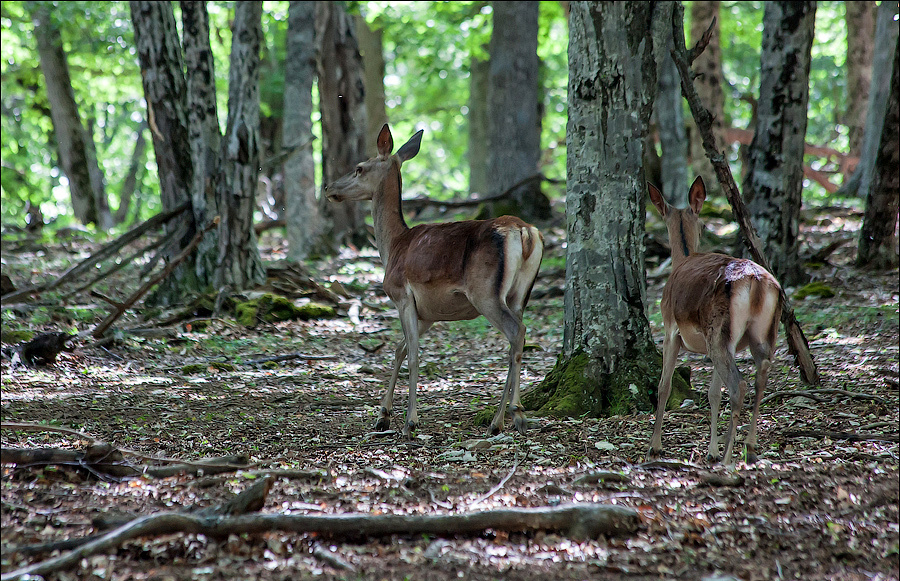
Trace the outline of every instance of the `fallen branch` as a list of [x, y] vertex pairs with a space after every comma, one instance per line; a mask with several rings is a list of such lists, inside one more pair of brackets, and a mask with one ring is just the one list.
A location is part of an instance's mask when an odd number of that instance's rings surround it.
[[783, 433], [784, 438], [807, 437], [822, 439], [827, 438], [838, 440], [855, 441], [879, 441], [896, 443], [900, 440], [900, 436], [884, 434], [857, 434], [845, 432], [810, 430], [788, 430]]
[[101, 338], [111, 325], [140, 298], [154, 286], [169, 276], [176, 266], [186, 259], [197, 247], [205, 234], [219, 223], [219, 217], [215, 216], [202, 230], [198, 231], [188, 246], [183, 249], [181, 253], [168, 263], [164, 269], [156, 276], [149, 280], [134, 293], [92, 331], [92, 336], [97, 339]]
[[470, 506], [470, 508], [475, 506], [483, 502], [492, 496], [504, 486], [514, 474], [521, 462], [527, 458], [529, 450], [526, 451], [522, 458], [516, 461], [509, 473], [496, 485], [489, 491], [474, 501]]
[[530, 182], [537, 180], [544, 181], [555, 184], [564, 183], [564, 180], [560, 180], [549, 178], [541, 173], [537, 173], [520, 180], [502, 192], [484, 197], [478, 198], [471, 198], [463, 200], [452, 200], [442, 201], [422, 196], [403, 200], [404, 209], [417, 210], [429, 205], [456, 208], [475, 206], [500, 200], [505, 199], [520, 187]]
[[155, 229], [181, 214], [191, 206], [186, 202], [169, 211], [160, 213], [144, 222], [118, 238], [108, 243], [83, 261], [69, 269], [52, 282], [47, 284], [30, 287], [3, 296], [1, 300], [7, 303], [28, 295], [37, 294], [56, 288], [90, 269], [96, 264], [118, 252], [122, 247], [139, 238], [148, 231]]
[[778, 397], [803, 397], [814, 400], [818, 403], [826, 400], [820, 395], [837, 395], [859, 399], [873, 400], [883, 404], [887, 403], [884, 398], [875, 395], [855, 392], [834, 388], [822, 388], [818, 389], [805, 391], [794, 391], [790, 390], [775, 392], [765, 397], [761, 400], [761, 404]]
[[[733, 209], [733, 214], [754, 261], [770, 272], [771, 267], [760, 249], [761, 243], [750, 221], [749, 216], [724, 154], [718, 150], [712, 130], [712, 114], [704, 106], [694, 86], [690, 66], [694, 59], [701, 54], [709, 42], [715, 20], [710, 25], [697, 45], [688, 52], [684, 40], [684, 6], [677, 2], [673, 11], [673, 29], [674, 45], [671, 54], [681, 78], [682, 93], [689, 105], [702, 139], [704, 149], [715, 170], [717, 178]], [[781, 289], [782, 313], [781, 321], [784, 327], [789, 350], [800, 370], [801, 378], [806, 384], [819, 385], [821, 381], [814, 361], [809, 350], [808, 342], [795, 316], [794, 311], [782, 287]]]
[[66, 554], [3, 574], [0, 581], [9, 581], [27, 575], [44, 575], [76, 566], [81, 560], [115, 547], [133, 538], [180, 533], [204, 534], [211, 537], [224, 538], [232, 534], [255, 534], [278, 531], [322, 534], [341, 537], [362, 537], [398, 534], [409, 535], [424, 534], [437, 535], [472, 534], [489, 529], [509, 531], [546, 530], [558, 531], [575, 540], [595, 539], [602, 535], [627, 535], [637, 531], [641, 520], [638, 511], [621, 506], [584, 503], [532, 508], [512, 508], [462, 514], [432, 515], [380, 515], [356, 514], [310, 515], [258, 514], [229, 517], [225, 516], [207, 516], [170, 512], [142, 517], [112, 531]]
[[256, 365], [268, 362], [278, 362], [296, 359], [315, 360], [334, 360], [338, 358], [337, 356], [327, 355], [311, 355], [298, 352], [290, 354], [265, 357], [244, 362], [245, 365]]

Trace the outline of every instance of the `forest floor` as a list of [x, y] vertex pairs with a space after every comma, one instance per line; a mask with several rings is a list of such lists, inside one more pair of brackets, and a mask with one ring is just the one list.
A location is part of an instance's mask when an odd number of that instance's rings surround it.
[[[760, 461], [728, 468], [705, 463], [710, 414], [705, 395], [711, 368], [703, 356], [684, 355], [697, 395], [693, 405], [667, 413], [663, 432], [664, 462], [644, 463], [654, 416], [648, 411], [604, 419], [531, 417], [527, 438], [508, 425], [502, 436], [488, 439], [474, 415], [498, 401], [506, 372], [508, 345], [484, 320], [436, 325], [422, 340], [418, 435], [411, 441], [371, 433], [400, 332], [395, 313], [380, 291], [380, 263], [372, 251], [348, 252], [313, 269], [320, 281], [340, 282], [352, 297], [338, 318], [241, 326], [227, 319], [178, 324], [160, 338], [128, 336], [102, 348], [85, 341], [51, 365], [36, 368], [2, 363], [2, 421], [33, 422], [74, 429], [113, 445], [153, 456], [192, 460], [229, 454], [247, 454], [253, 466], [218, 479], [186, 475], [103, 481], [78, 466], [2, 466], [2, 574], [51, 557], [23, 552], [22, 547], [93, 534], [92, 518], [105, 514], [149, 515], [194, 505], [213, 506], [252, 485], [262, 468], [306, 471], [274, 480], [261, 514], [462, 515], [501, 508], [558, 506], [569, 503], [606, 503], [636, 509], [641, 518], [637, 532], [580, 541], [553, 530], [363, 536], [278, 532], [213, 537], [195, 533], [158, 534], [134, 539], [80, 560], [47, 579], [157, 580], [280, 579], [540, 579], [897, 580], [900, 576], [898, 436], [900, 401], [898, 390], [898, 271], [859, 271], [852, 266], [859, 215], [831, 209], [808, 216], [803, 228], [804, 250], [809, 255], [840, 238], [848, 242], [809, 271], [835, 295], [793, 300], [823, 380], [818, 389], [802, 385], [781, 337], [767, 391], [759, 422]], [[562, 346], [562, 234], [547, 229], [548, 252], [525, 319], [529, 330], [521, 385], [528, 391], [550, 371]], [[105, 307], [43, 297], [27, 306], [3, 306], [3, 330], [88, 330], [108, 312]], [[14, 280], [49, 279], [100, 246], [86, 241], [27, 248], [4, 241], [3, 268]], [[3, 447], [84, 449], [88, 440], [71, 434], [2, 429]], [[658, 256], [648, 257], [648, 303], [654, 338], [662, 341], [658, 302], [667, 274]], [[283, 241], [269, 233], [260, 242], [268, 261], [283, 259]], [[399, 429], [405, 409], [406, 388], [398, 388], [392, 428]], [[245, 364], [255, 358], [301, 352], [304, 357], [258, 365]], [[107, 291], [122, 298], [131, 285], [124, 275]], [[137, 326], [139, 318], [129, 313], [116, 327]], [[745, 374], [753, 371], [748, 353], [737, 362]], [[719, 420], [722, 434], [731, 410], [727, 406]], [[738, 441], [747, 434], [744, 415]]]

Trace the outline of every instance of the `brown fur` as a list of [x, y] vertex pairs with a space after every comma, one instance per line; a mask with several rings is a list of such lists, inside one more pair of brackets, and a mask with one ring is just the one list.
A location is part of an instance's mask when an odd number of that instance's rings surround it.
[[732, 409], [731, 423], [726, 438], [725, 462], [730, 464], [737, 425], [747, 387], [734, 361], [734, 353], [749, 347], [756, 363], [755, 399], [750, 430], [746, 441], [748, 462], [756, 459], [756, 431], [758, 410], [765, 386], [777, 335], [781, 309], [779, 284], [773, 276], [753, 261], [720, 254], [697, 252], [700, 234], [699, 213], [706, 195], [702, 179], [698, 177], [690, 189], [688, 209], [676, 209], [669, 205], [655, 186], [649, 185], [651, 200], [666, 221], [672, 250], [672, 273], [664, 289], [661, 304], [665, 332], [663, 348], [663, 370], [658, 390], [659, 396], [655, 424], [648, 456], [661, 454], [661, 431], [663, 414], [671, 389], [671, 379], [678, 353], [683, 349], [709, 355], [714, 365], [713, 379], [709, 389], [711, 412], [710, 442], [708, 456], [712, 460], [719, 458], [716, 425], [723, 383], [727, 388]]
[[380, 431], [389, 428], [394, 389], [403, 360], [409, 355], [409, 405], [403, 433], [408, 437], [417, 425], [416, 394], [419, 337], [436, 321], [453, 321], [485, 316], [510, 342], [509, 372], [499, 408], [491, 424], [490, 432], [497, 433], [503, 428], [507, 400], [513, 415], [517, 429], [524, 434], [526, 421], [519, 399], [519, 378], [525, 332], [522, 317], [543, 255], [543, 238], [536, 228], [515, 217], [505, 216], [490, 220], [454, 222], [407, 227], [402, 214], [400, 167], [418, 153], [421, 131], [392, 155], [393, 139], [386, 124], [377, 138], [378, 156], [358, 165], [354, 172], [342, 178], [327, 188], [328, 198], [334, 201], [372, 199], [376, 241], [385, 269], [384, 290], [397, 307], [405, 336], [397, 347], [393, 371], [375, 428]]

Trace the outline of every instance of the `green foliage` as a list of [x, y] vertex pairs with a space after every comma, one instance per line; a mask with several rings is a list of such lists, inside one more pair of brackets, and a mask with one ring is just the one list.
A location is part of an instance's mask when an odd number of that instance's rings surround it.
[[797, 300], [802, 300], [809, 297], [831, 298], [835, 296], [835, 292], [832, 287], [820, 281], [812, 282], [800, 288], [793, 294], [793, 298]]

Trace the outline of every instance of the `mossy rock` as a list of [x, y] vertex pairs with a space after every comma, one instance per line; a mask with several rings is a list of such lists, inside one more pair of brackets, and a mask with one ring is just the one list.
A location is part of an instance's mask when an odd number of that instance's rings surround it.
[[833, 298], [836, 293], [830, 286], [822, 282], [812, 282], [796, 290], [792, 297], [797, 300], [802, 300], [808, 297], [813, 296], [824, 298]]
[[29, 341], [34, 338], [35, 334], [34, 332], [26, 330], [18, 330], [2, 329], [0, 332], [0, 342], [7, 344], [16, 344]]
[[267, 293], [257, 298], [242, 302], [235, 302], [235, 314], [239, 323], [247, 327], [253, 327], [261, 320], [267, 322], [274, 322], [298, 319], [305, 320], [324, 318], [330, 318], [336, 316], [336, 310], [330, 306], [312, 302], [297, 306], [288, 297]]
[[207, 366], [204, 364], [194, 363], [196, 364], [190, 364], [184, 365], [181, 369], [181, 373], [187, 375], [193, 375], [201, 373], [207, 370]]

